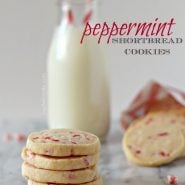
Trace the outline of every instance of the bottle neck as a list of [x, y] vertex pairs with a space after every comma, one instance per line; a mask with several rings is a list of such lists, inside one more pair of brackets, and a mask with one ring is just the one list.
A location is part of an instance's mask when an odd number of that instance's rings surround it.
[[94, 22], [97, 18], [97, 0], [62, 0], [60, 4], [60, 9], [61, 13], [60, 24], [69, 25], [76, 27], [82, 27], [88, 22]]

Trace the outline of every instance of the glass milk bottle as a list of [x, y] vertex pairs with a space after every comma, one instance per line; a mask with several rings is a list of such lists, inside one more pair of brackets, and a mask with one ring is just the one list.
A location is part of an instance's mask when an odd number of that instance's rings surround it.
[[48, 123], [50, 128], [72, 128], [87, 131], [95, 134], [101, 138], [99, 139], [104, 139], [109, 129], [109, 88], [107, 72], [107, 62], [104, 57], [103, 49], [97, 44], [97, 40], [91, 37], [85, 38], [84, 42], [80, 44], [81, 37], [87, 21], [93, 24], [93, 22], [97, 16], [96, 11], [97, 11], [96, 0], [63, 0], [61, 4], [62, 14], [60, 22], [55, 31], [49, 53], [47, 70], [48, 74]]

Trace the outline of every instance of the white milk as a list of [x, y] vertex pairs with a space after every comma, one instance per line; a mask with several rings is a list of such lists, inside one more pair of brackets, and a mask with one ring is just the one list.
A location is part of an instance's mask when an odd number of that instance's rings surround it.
[[60, 28], [57, 29], [50, 49], [48, 64], [48, 120], [50, 128], [73, 128], [91, 132], [104, 139], [109, 127], [109, 92], [107, 72], [107, 65], [103, 55], [102, 50], [98, 44], [91, 38], [86, 39], [84, 43], [80, 45], [80, 41], [82, 34], [82, 30], [69, 25], [65, 31]]

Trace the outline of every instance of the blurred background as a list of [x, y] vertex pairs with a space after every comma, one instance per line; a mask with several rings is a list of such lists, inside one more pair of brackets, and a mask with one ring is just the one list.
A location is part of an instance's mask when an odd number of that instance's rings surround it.
[[[59, 16], [59, 4], [57, 0], [0, 0], [0, 117], [13, 119], [22, 118], [46, 119], [46, 64], [47, 54], [50, 44], [55, 26]], [[118, 119], [121, 111], [125, 108], [132, 99], [137, 91], [150, 79], [155, 79], [163, 83], [185, 90], [185, 43], [179, 45], [151, 46], [155, 48], [171, 48], [171, 55], [165, 56], [126, 56], [123, 49], [134, 47], [130, 45], [107, 45], [107, 60], [109, 64], [110, 74], [111, 105], [113, 119]], [[185, 4], [184, 0], [172, 1], [174, 0], [141, 0], [137, 1], [133, 0], [101, 0], [100, 16], [102, 20], [110, 22], [113, 21], [123, 22], [130, 21], [152, 21], [157, 17], [164, 22], [174, 17], [177, 24], [174, 29], [174, 33], [173, 37], [180, 37], [185, 38], [185, 33], [184, 10]], [[146, 45], [140, 45], [141, 48], [146, 48]]]

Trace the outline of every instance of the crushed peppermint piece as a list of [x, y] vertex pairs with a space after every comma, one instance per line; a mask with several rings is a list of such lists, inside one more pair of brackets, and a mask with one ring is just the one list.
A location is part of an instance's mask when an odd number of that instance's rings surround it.
[[25, 134], [15, 134], [15, 138], [18, 142], [22, 142], [26, 141], [27, 137]]
[[167, 177], [167, 181], [168, 185], [177, 185], [178, 184], [178, 180], [177, 176], [173, 175], [168, 175]]
[[135, 150], [136, 154], [140, 154], [141, 152], [141, 150], [136, 150], [136, 152]]
[[162, 132], [157, 134], [159, 136], [166, 136], [170, 134], [167, 132]]
[[13, 139], [13, 135], [10, 133], [5, 133], [3, 137], [3, 141], [7, 142], [12, 140]]
[[89, 158], [85, 156], [84, 158], [83, 156], [83, 160], [86, 166], [89, 166], [90, 165]]
[[54, 138], [50, 139], [55, 142], [59, 142], [61, 140]]
[[160, 155], [163, 157], [169, 157], [169, 153], [165, 153], [164, 151], [160, 151], [159, 154]]

